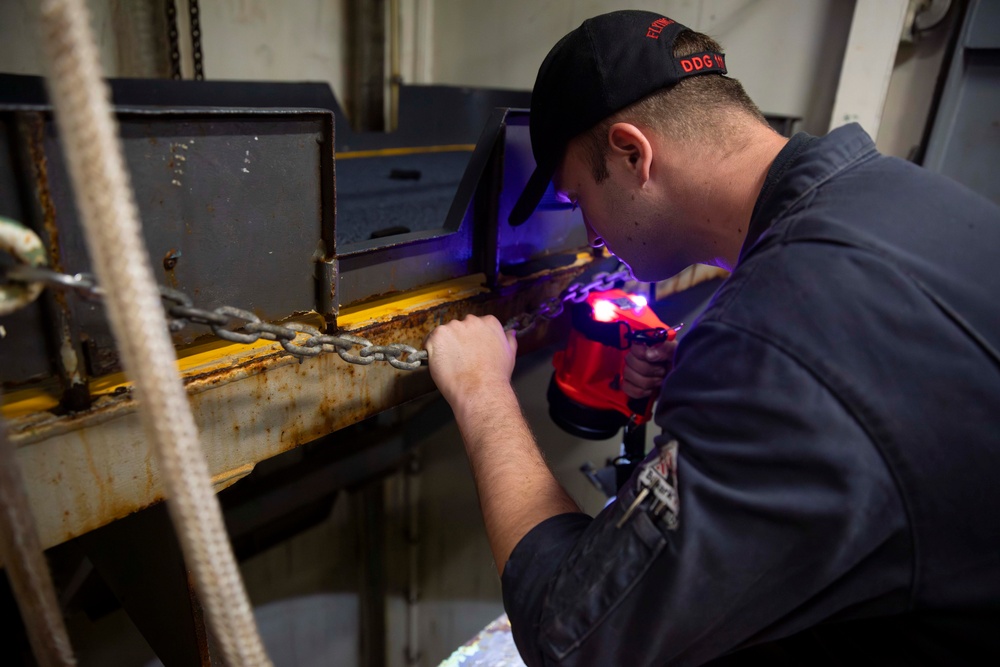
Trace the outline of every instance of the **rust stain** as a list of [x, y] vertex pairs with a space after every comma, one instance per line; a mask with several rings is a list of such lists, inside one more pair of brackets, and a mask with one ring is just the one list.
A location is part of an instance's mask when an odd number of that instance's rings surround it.
[[[49, 266], [55, 271], [64, 272], [59, 250], [59, 232], [56, 220], [56, 210], [51, 193], [47, 159], [44, 144], [44, 119], [41, 114], [33, 113], [27, 116], [28, 131], [24, 133], [27, 137], [28, 150], [34, 170], [37, 198], [41, 213], [42, 223], [47, 239], [47, 252]], [[57, 325], [60, 331], [61, 347], [59, 362], [70, 385], [81, 385], [85, 382], [82, 370], [83, 362], [80, 358], [78, 347], [74, 343], [70, 328], [70, 310], [65, 291], [60, 290], [52, 290], [53, 297], [61, 314]], [[89, 399], [81, 401], [80, 395], [74, 394], [71, 407], [75, 409], [87, 407]]]
[[147, 449], [144, 457], [145, 483], [144, 489], [146, 497], [154, 497], [155, 481], [152, 465], [153, 453], [151, 449]]
[[[49, 265], [54, 270], [62, 273], [63, 269], [58, 251], [59, 243], [59, 235], [56, 223], [56, 210], [52, 199], [47, 168], [47, 159], [44, 148], [44, 120], [41, 114], [33, 113], [28, 115], [27, 123], [30, 127], [26, 134], [28, 138], [28, 149], [35, 174], [36, 192], [42, 216], [42, 221], [48, 240]], [[62, 292], [57, 291], [55, 295], [65, 303], [65, 298]]]
[[176, 266], [180, 255], [179, 251], [172, 247], [164, 256], [162, 261], [164, 268], [168, 271], [172, 271]]
[[[97, 466], [93, 456], [92, 450], [84, 431], [80, 431], [79, 436], [81, 443], [81, 447], [88, 469], [97, 488], [96, 498], [97, 500], [97, 514], [104, 515], [108, 514], [109, 504], [109, 499], [113, 494], [100, 470]], [[78, 498], [81, 494], [81, 490], [85, 494], [83, 498], [84, 502], [78, 506], [87, 507], [90, 503], [85, 500], [92, 494], [87, 493], [90, 489], [83, 489], [78, 491]]]
[[180, 284], [175, 269], [182, 253], [175, 248], [170, 248], [165, 254], [162, 260], [162, 264], [165, 270], [165, 279], [169, 286], [174, 289], [180, 289]]

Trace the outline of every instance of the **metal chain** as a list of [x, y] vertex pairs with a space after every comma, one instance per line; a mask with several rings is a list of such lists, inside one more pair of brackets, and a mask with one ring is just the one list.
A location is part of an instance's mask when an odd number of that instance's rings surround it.
[[167, 18], [168, 34], [170, 50], [171, 78], [177, 80], [182, 79], [181, 60], [179, 45], [179, 35], [177, 23], [177, 17], [176, 0], [167, 0]]
[[198, 0], [189, 0], [190, 29], [191, 33], [192, 49], [192, 55], [194, 66], [194, 80], [205, 80], [204, 72], [202, 47], [201, 40], [200, 13]]
[[[160, 285], [159, 290], [169, 317], [169, 329], [175, 333], [190, 324], [207, 325], [217, 337], [231, 342], [250, 344], [262, 339], [279, 342], [285, 351], [300, 358], [317, 356], [323, 353], [337, 353], [342, 360], [354, 364], [367, 365], [383, 360], [399, 370], [417, 370], [428, 357], [427, 351], [399, 343], [376, 345], [365, 338], [349, 334], [332, 335], [323, 333], [313, 326], [297, 323], [281, 325], [264, 322], [252, 312], [230, 306], [221, 306], [211, 310], [196, 307], [185, 293]], [[575, 283], [529, 312], [510, 319], [504, 327], [520, 336], [534, 328], [543, 318], [554, 319], [562, 313], [566, 302], [580, 303], [594, 290], [602, 291], [612, 288], [616, 282], [631, 278], [630, 272], [624, 268], [613, 273], [600, 272], [588, 283]], [[44, 283], [56, 288], [74, 291], [86, 298], [101, 298], [104, 292], [91, 275], [84, 273], [68, 275], [40, 267], [16, 265], [2, 271], [8, 281], [28, 283]]]
[[513, 330], [520, 336], [531, 330], [540, 322], [541, 318], [554, 319], [563, 313], [565, 302], [582, 303], [592, 291], [604, 291], [612, 288], [619, 281], [632, 279], [631, 272], [624, 266], [613, 273], [603, 272], [597, 273], [589, 283], [573, 283], [559, 294], [543, 302], [533, 310], [510, 319], [504, 326], [504, 330]]
[[[205, 80], [204, 74], [203, 53], [201, 40], [202, 36], [200, 25], [200, 8], [197, 0], [188, 0], [193, 67], [195, 80]], [[179, 31], [177, 21], [177, 11], [176, 0], [167, 0], [167, 20], [170, 51], [171, 73], [171, 78], [178, 80], [183, 79], [179, 41]]]

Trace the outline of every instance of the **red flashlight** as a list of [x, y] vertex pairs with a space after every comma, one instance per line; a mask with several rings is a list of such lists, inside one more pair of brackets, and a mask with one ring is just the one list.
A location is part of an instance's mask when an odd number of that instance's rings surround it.
[[555, 370], [548, 392], [550, 415], [558, 425], [572, 434], [589, 439], [608, 439], [628, 424], [640, 425], [650, 421], [655, 397], [631, 399], [622, 391], [622, 375], [628, 350], [633, 342], [655, 343], [676, 338], [676, 330], [664, 324], [647, 304], [645, 297], [614, 289], [591, 293], [585, 301], [574, 306], [572, 312], [573, 327], [565, 350], [555, 353], [553, 360]]

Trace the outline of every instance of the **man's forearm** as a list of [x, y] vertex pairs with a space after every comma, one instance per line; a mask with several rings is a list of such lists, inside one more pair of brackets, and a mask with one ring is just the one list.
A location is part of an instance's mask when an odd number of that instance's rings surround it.
[[511, 552], [524, 535], [540, 522], [552, 516], [569, 512], [580, 512], [579, 508], [556, 480], [548, 468], [524, 418], [512, 387], [507, 385], [463, 397], [453, 408], [465, 445], [476, 483], [488, 538], [498, 570], [501, 574]]

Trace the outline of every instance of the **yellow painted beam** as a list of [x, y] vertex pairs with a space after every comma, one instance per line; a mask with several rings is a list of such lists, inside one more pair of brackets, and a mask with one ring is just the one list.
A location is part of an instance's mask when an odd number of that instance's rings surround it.
[[335, 159], [340, 160], [364, 158], [383, 157], [452, 152], [472, 152], [475, 148], [475, 144], [454, 144], [449, 145], [380, 149], [353, 151], [346, 151], [335, 153]]

